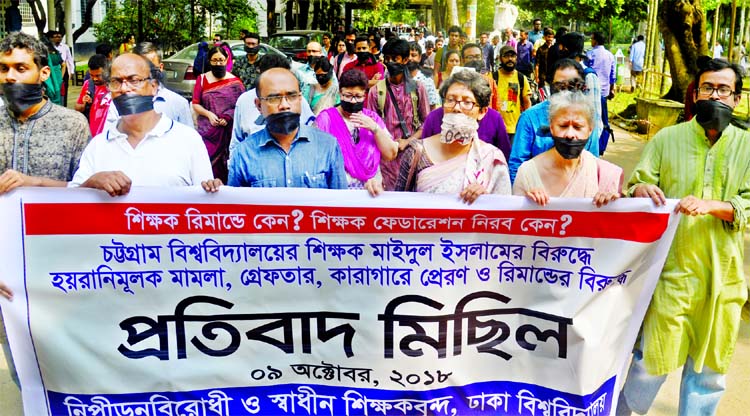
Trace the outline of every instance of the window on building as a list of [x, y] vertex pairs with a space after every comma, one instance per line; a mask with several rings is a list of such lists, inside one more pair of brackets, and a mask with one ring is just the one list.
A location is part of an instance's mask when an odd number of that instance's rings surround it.
[[30, 25], [35, 26], [35, 24], [30, 6], [26, 0], [21, 0], [19, 3], [19, 9], [21, 13], [22, 17], [23, 25], [25, 26]]

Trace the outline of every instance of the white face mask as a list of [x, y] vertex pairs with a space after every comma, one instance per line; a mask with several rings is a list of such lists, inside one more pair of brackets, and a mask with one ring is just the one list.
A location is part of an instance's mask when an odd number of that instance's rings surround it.
[[454, 142], [458, 142], [461, 144], [466, 145], [470, 144], [473, 139], [478, 138], [478, 124], [477, 120], [462, 113], [446, 113], [443, 117], [440, 139], [442, 143], [448, 144]]

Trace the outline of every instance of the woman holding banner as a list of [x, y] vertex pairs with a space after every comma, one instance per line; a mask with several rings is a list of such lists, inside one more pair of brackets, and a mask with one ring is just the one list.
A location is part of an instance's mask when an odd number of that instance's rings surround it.
[[396, 191], [410, 191], [434, 193], [457, 193], [464, 202], [471, 203], [484, 193], [510, 195], [511, 191], [509, 173], [507, 163], [502, 151], [478, 138], [478, 122], [486, 115], [490, 103], [491, 89], [488, 81], [479, 73], [472, 71], [459, 71], [445, 81], [440, 90], [444, 112], [440, 134], [414, 141], [404, 150], [396, 186]]
[[398, 151], [398, 145], [387, 130], [383, 121], [376, 112], [363, 107], [368, 80], [364, 72], [354, 69], [344, 72], [339, 81], [340, 105], [328, 108], [320, 112], [316, 119], [316, 125], [319, 129], [336, 137], [343, 155], [349, 189], [366, 189], [373, 196], [378, 194], [383, 190], [380, 172], [380, 162], [394, 160]]
[[554, 147], [523, 163], [519, 168], [513, 187], [513, 194], [525, 196], [542, 206], [549, 202], [550, 197], [572, 197], [593, 198], [596, 205], [601, 206], [620, 197], [623, 180], [623, 171], [620, 167], [598, 158], [584, 149], [595, 122], [595, 105], [580, 91], [562, 91], [549, 97], [549, 128], [554, 141]]

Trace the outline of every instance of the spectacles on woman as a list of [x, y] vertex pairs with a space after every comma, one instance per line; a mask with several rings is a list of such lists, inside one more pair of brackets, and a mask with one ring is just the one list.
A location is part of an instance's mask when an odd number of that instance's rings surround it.
[[365, 95], [360, 95], [348, 93], [344, 93], [346, 94], [341, 94], [341, 98], [343, 98], [347, 101], [352, 102], [363, 102], [365, 99]]
[[476, 102], [464, 100], [456, 100], [452, 98], [446, 98], [443, 102], [444, 108], [453, 109], [458, 104], [460, 109], [466, 111], [471, 111], [477, 104]]

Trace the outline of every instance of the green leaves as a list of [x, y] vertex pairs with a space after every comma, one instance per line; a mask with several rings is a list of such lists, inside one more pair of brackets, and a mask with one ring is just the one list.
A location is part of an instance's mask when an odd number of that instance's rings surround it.
[[645, 18], [648, 4], [648, 0], [561, 0], [554, 2], [550, 2], [535, 0], [516, 0], [514, 3], [521, 9], [528, 10], [539, 15], [548, 13], [563, 20], [572, 19], [583, 21], [599, 21], [617, 16], [636, 21]]
[[[138, 21], [139, 0], [123, 0], [117, 8], [109, 9], [104, 20], [99, 24], [94, 25], [94, 32], [98, 42], [107, 42], [115, 46], [121, 45], [126, 34], [135, 34], [139, 41], [154, 41], [160, 44], [165, 52], [176, 51], [204, 37], [206, 17], [210, 14], [214, 20], [221, 22], [223, 28], [221, 32], [225, 38], [237, 37], [240, 28], [254, 29], [256, 13], [244, 0], [178, 0], [140, 1], [141, 17], [140, 25]], [[138, 39], [140, 26], [142, 30], [142, 36]]]

